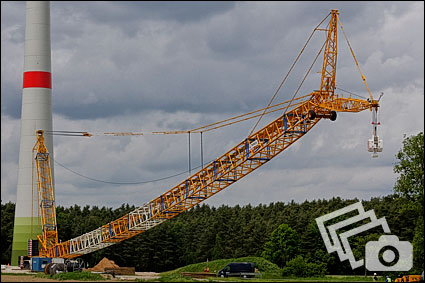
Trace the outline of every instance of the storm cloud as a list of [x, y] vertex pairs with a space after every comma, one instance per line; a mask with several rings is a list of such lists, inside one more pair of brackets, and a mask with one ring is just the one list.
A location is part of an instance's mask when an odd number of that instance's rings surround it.
[[[322, 121], [304, 137], [270, 162], [219, 194], [206, 201], [213, 205], [255, 204], [277, 201], [300, 201], [334, 197], [366, 199], [391, 193], [397, 176], [392, 170], [404, 136], [419, 133], [424, 127], [424, 2], [314, 2], [139, 2], [135, 1], [93, 2], [51, 1], [53, 125], [55, 130], [99, 132], [118, 131], [144, 132], [191, 129], [260, 108], [265, 107], [314, 28], [333, 9], [339, 9], [341, 21], [373, 95], [377, 98], [382, 92], [379, 135], [384, 141], [384, 150], [378, 159], [372, 159], [367, 150], [367, 141], [372, 135], [370, 111], [353, 114], [341, 113], [335, 122]], [[165, 192], [188, 176], [188, 135], [151, 135], [130, 137], [110, 137], [96, 136], [88, 138], [54, 137], [56, 201], [61, 205], [103, 205], [117, 207], [124, 203], [138, 206]], [[18, 164], [25, 24], [25, 2], [3, 1], [1, 7], [1, 195], [2, 202], [16, 201], [17, 169]], [[252, 120], [229, 127], [203, 134], [204, 162], [213, 160], [244, 139], [257, 121]], [[364, 97], [368, 96], [343, 35], [339, 32], [337, 87]], [[324, 34], [319, 32], [312, 40], [284, 87], [276, 98], [275, 103], [290, 99], [323, 42]], [[320, 58], [299, 93], [305, 95], [320, 87]], [[200, 166], [200, 134], [191, 134], [191, 169]], [[93, 179], [122, 183], [141, 183], [120, 185], [93, 181], [76, 174], [72, 171]], [[260, 127], [278, 116], [262, 119]]]

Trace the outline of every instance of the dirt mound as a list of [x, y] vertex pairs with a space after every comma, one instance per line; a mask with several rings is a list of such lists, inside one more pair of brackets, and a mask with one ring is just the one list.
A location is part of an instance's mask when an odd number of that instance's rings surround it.
[[109, 258], [104, 257], [97, 265], [92, 268], [88, 268], [89, 271], [100, 272], [105, 272], [105, 268], [110, 269], [118, 269], [119, 267], [114, 261], [107, 259]]

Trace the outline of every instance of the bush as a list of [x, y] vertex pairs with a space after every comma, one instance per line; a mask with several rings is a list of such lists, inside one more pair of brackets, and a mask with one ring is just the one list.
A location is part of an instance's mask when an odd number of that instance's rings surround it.
[[50, 276], [50, 278], [60, 280], [69, 280], [88, 281], [93, 281], [106, 280], [99, 274], [97, 274], [86, 271], [82, 271], [84, 272], [66, 272], [60, 273]]
[[295, 258], [289, 261], [286, 266], [282, 268], [282, 276], [308, 277], [323, 277], [327, 272], [327, 268], [325, 263], [318, 263], [308, 262], [300, 255]]

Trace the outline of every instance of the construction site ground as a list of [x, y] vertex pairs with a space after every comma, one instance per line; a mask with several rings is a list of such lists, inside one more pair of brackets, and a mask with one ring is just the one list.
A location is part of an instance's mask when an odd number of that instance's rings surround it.
[[[34, 273], [28, 270], [22, 270], [16, 266], [6, 266], [6, 268], [1, 270], [1, 282], [83, 282], [78, 280], [58, 280], [47, 278], [36, 277]], [[137, 279], [150, 280], [159, 279], [160, 275], [159, 273], [151, 272], [135, 272], [135, 275], [115, 275], [115, 279], [109, 274], [101, 274], [107, 282], [113, 282], [132, 281]], [[99, 282], [104, 282], [102, 281], [96, 281]]]

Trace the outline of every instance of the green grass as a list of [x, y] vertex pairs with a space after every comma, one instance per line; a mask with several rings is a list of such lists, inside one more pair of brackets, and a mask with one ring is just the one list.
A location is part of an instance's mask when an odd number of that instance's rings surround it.
[[81, 272], [64, 272], [52, 275], [47, 275], [43, 273], [40, 273], [36, 274], [36, 277], [45, 278], [49, 278], [59, 280], [70, 280], [87, 281], [91, 281], [108, 280], [108, 279], [103, 277], [99, 274], [92, 273], [88, 271], [85, 271]]
[[371, 276], [366, 277], [362, 276], [343, 276], [345, 275], [337, 276], [333, 276], [327, 275], [323, 277], [317, 277], [295, 278], [287, 278], [279, 279], [285, 282], [292, 282], [290, 281], [299, 282], [315, 282], [313, 281], [324, 282], [363, 282], [368, 281], [373, 282], [373, 280]]
[[[207, 262], [210, 272], [217, 272], [221, 269], [225, 267], [228, 263], [235, 262], [251, 262], [255, 263], [255, 267], [259, 269], [260, 272], [279, 273], [281, 272], [279, 267], [275, 264], [263, 258], [259, 257], [241, 257], [243, 258], [221, 259]], [[206, 261], [200, 263], [188, 265], [171, 271], [163, 272], [166, 274], [185, 272], [202, 272], [207, 265]]]
[[[215, 277], [207, 278], [211, 282], [221, 281], [236, 282], [246, 281], [249, 282], [344, 282], [373, 281], [371, 276], [366, 277], [362, 276], [344, 276], [330, 275], [322, 277], [309, 277], [305, 278], [291, 277], [286, 277], [282, 278], [282, 273], [280, 268], [275, 264], [261, 257], [243, 257], [241, 258], [223, 259], [211, 261], [208, 262], [208, 266], [211, 272], [217, 273], [221, 269], [225, 267], [228, 263], [235, 262], [253, 262], [261, 274], [261, 278], [255, 278], [245, 279], [237, 277], [225, 278], [219, 278]], [[202, 272], [207, 265], [206, 261], [201, 263], [188, 265], [174, 270], [161, 273], [159, 281], [164, 282], [199, 282], [198, 280], [183, 276], [179, 273], [184, 272]], [[379, 281], [383, 281], [381, 277]]]
[[[278, 278], [261, 278], [245, 279], [237, 277], [225, 278], [208, 278], [212, 282], [239, 282], [243, 281], [250, 282], [363, 282], [368, 281], [373, 282], [371, 275], [367, 277], [361, 276], [326, 276], [324, 277], [309, 277], [303, 278], [295, 277], [291, 278], [287, 277], [283, 278], [282, 277]], [[377, 281], [384, 282], [384, 278]]]
[[[208, 262], [208, 266], [211, 272], [216, 273], [221, 269], [225, 267], [228, 263], [235, 262], [253, 262], [261, 274], [263, 279], [276, 279], [280, 278], [281, 271], [278, 266], [263, 258], [259, 257], [241, 257], [243, 258], [221, 259]], [[187, 277], [181, 276], [180, 272], [203, 272], [207, 265], [206, 261], [201, 263], [193, 264], [189, 265], [170, 271], [161, 273], [160, 281], [169, 282], [176, 282], [180, 281], [193, 282], [198, 282], [197, 280]], [[236, 278], [226, 278], [226, 281], [231, 281]], [[233, 281], [240, 281], [240, 277], [238, 280]], [[224, 278], [220, 278], [221, 281]]]

